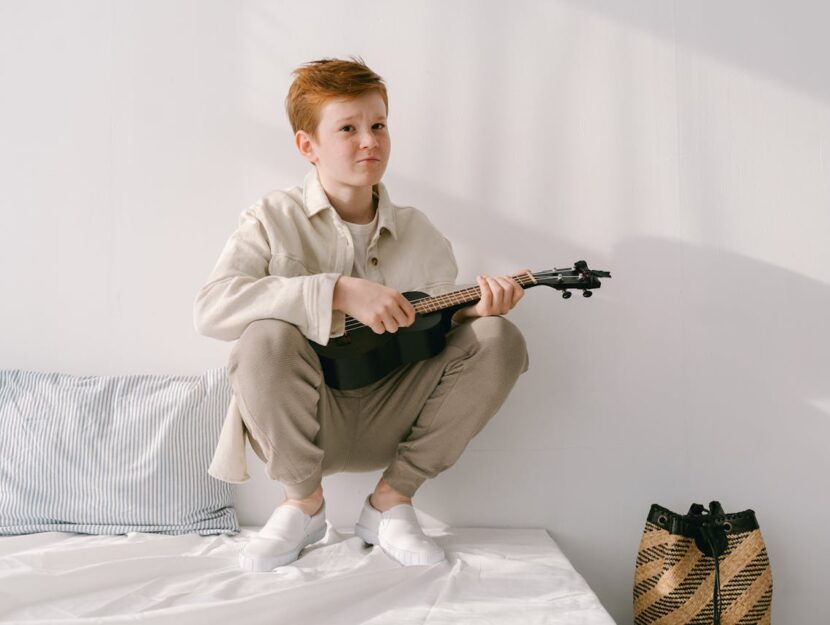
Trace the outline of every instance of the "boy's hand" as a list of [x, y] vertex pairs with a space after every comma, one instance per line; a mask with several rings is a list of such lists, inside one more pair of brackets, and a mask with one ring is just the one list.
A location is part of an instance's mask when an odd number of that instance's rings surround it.
[[[524, 290], [511, 276], [502, 276], [494, 277], [481, 275], [476, 278], [481, 291], [481, 299], [474, 305], [460, 309], [453, 315], [453, 320], [459, 322], [466, 318], [501, 315], [505, 314], [515, 306], [524, 294]], [[516, 273], [528, 273], [530, 269], [524, 269]]]
[[401, 327], [406, 327], [414, 323], [416, 314], [413, 306], [402, 294], [394, 289], [365, 279], [348, 276], [340, 276], [335, 285], [332, 307], [347, 314], [368, 326], [378, 335], [386, 331], [394, 333]]

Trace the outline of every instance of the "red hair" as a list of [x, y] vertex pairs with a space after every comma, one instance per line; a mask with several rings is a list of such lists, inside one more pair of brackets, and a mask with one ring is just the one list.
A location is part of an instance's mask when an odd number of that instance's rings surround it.
[[300, 130], [306, 131], [315, 139], [321, 108], [328, 100], [338, 98], [355, 98], [370, 92], [378, 92], [383, 99], [388, 115], [388, 100], [386, 88], [382, 78], [370, 69], [360, 57], [351, 57], [352, 60], [346, 60], [327, 58], [309, 62], [298, 68], [292, 73], [295, 77], [290, 87], [285, 102], [286, 112], [294, 134]]

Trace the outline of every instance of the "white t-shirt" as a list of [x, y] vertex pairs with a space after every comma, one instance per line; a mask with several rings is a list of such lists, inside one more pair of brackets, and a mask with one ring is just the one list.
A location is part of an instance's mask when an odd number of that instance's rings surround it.
[[366, 224], [359, 224], [343, 221], [350, 231], [354, 244], [354, 261], [351, 276], [369, 279], [367, 272], [367, 251], [378, 224], [378, 211], [376, 210], [375, 215], [372, 221]]

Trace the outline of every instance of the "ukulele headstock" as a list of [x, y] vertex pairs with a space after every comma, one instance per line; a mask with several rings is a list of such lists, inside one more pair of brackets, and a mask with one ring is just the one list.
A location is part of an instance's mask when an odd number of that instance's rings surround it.
[[599, 277], [611, 277], [610, 272], [606, 271], [589, 269], [587, 263], [583, 260], [578, 260], [572, 268], [561, 268], [531, 273], [534, 279], [538, 285], [545, 285], [561, 291], [563, 298], [567, 299], [571, 297], [570, 289], [583, 289], [583, 297], [592, 297], [592, 289], [600, 288], [601, 284]]

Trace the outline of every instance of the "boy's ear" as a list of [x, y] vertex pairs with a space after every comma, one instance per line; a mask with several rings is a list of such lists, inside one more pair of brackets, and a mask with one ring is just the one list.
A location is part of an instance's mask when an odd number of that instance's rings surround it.
[[312, 163], [316, 163], [317, 159], [316, 151], [309, 135], [304, 130], [298, 130], [295, 135], [295, 143], [297, 148], [301, 155]]

